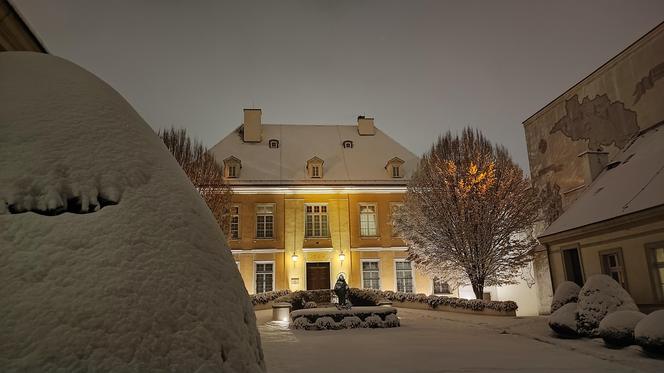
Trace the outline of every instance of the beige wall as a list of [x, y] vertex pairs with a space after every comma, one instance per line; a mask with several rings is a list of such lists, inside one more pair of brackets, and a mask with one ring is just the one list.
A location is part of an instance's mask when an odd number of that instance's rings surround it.
[[600, 258], [600, 252], [618, 248], [622, 250], [627, 289], [638, 304], [643, 305], [664, 304], [656, 298], [656, 290], [653, 276], [647, 256], [646, 244], [660, 241], [664, 241], [664, 221], [660, 220], [618, 231], [606, 232], [589, 237], [573, 240], [564, 241], [549, 245], [550, 249], [551, 275], [555, 286], [565, 281], [565, 277], [561, 249], [578, 246], [581, 259], [583, 273], [585, 278], [595, 274], [602, 274], [602, 269]]
[[[391, 210], [390, 203], [402, 201], [403, 194], [399, 193], [383, 194], [237, 194], [233, 195], [233, 203], [240, 205], [240, 239], [230, 241], [231, 250], [271, 250], [276, 252], [258, 254], [250, 252], [235, 254], [235, 259], [240, 262], [240, 270], [246, 287], [250, 293], [255, 293], [254, 274], [256, 261], [275, 261], [275, 289], [306, 290], [306, 262], [329, 262], [331, 267], [331, 286], [340, 273], [344, 273], [350, 286], [361, 287], [361, 259], [375, 258], [380, 260], [381, 285], [383, 290], [394, 290], [395, 282], [394, 260], [406, 257], [403, 241], [393, 235], [391, 223]], [[330, 234], [328, 238], [305, 238], [304, 225], [304, 211], [306, 203], [326, 203], [328, 207], [328, 222]], [[260, 203], [275, 203], [275, 239], [255, 239], [255, 205]], [[378, 233], [376, 237], [361, 237], [359, 226], [359, 204], [364, 202], [377, 204]], [[416, 292], [430, 294], [432, 290], [432, 279], [414, 269]], [[386, 251], [355, 251], [363, 249], [377, 250], [384, 247]], [[298, 261], [292, 261], [292, 254], [297, 254]], [[340, 253], [345, 254], [345, 259], [340, 261]]]

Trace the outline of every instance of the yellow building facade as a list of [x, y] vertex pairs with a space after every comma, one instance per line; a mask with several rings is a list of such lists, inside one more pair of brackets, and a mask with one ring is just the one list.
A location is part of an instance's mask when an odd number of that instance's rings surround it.
[[[233, 202], [229, 243], [248, 292], [252, 294], [274, 290], [330, 289], [342, 273], [351, 287], [370, 288], [431, 294], [434, 290], [433, 280], [415, 269], [407, 260], [406, 246], [392, 228], [392, 212], [401, 207], [409, 176], [417, 165], [417, 157], [373, 126], [373, 119], [360, 117], [357, 125], [267, 125], [262, 123], [260, 109], [245, 110], [245, 120], [242, 126], [212, 148], [216, 158], [224, 162], [227, 176], [233, 190]], [[450, 293], [443, 283], [434, 289], [439, 293]]]

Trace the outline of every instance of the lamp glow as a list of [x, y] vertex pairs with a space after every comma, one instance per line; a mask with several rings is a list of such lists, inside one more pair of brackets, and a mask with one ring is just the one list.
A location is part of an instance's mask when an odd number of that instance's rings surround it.
[[339, 254], [339, 257], [340, 261], [344, 261], [345, 257], [345, 255], [343, 252]]
[[297, 262], [298, 258], [298, 255], [294, 254], [293, 254], [291, 258], [293, 262]]

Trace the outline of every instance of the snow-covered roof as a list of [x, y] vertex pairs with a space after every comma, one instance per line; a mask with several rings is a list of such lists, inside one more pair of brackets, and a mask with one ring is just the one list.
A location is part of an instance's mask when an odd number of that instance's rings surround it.
[[626, 215], [662, 205], [664, 205], [664, 125], [660, 124], [645, 131], [638, 136], [609, 162], [604, 170], [565, 212], [546, 229], [540, 237], [548, 236]]
[[[365, 136], [359, 135], [357, 125], [304, 125], [262, 124], [262, 141], [258, 143], [243, 142], [241, 133], [237, 130], [231, 133], [210, 149], [219, 163], [232, 155], [241, 161], [240, 178], [230, 180], [230, 184], [241, 185], [406, 185], [418, 162], [418, 158], [406, 148], [377, 128], [375, 135]], [[324, 161], [323, 177], [318, 180], [307, 177], [306, 166], [308, 160], [317, 157]], [[405, 162], [402, 166], [402, 178], [392, 178], [385, 165], [396, 156]], [[279, 140], [279, 148], [269, 148], [270, 139]], [[345, 148], [341, 145], [346, 139], [353, 142], [352, 148]]]

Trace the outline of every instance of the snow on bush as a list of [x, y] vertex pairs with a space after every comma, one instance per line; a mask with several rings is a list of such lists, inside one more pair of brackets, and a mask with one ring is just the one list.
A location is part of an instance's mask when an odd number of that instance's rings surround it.
[[342, 319], [340, 323], [342, 327], [348, 329], [361, 327], [362, 321], [359, 317], [355, 316], [347, 316]]
[[634, 344], [634, 330], [638, 322], [647, 315], [637, 311], [617, 311], [607, 315], [599, 324], [598, 332], [600, 337], [604, 340], [606, 345], [612, 347], [622, 347]]
[[551, 313], [555, 312], [558, 309], [567, 303], [578, 302], [578, 296], [581, 289], [578, 284], [570, 281], [563, 281], [556, 289], [552, 301], [551, 309]]
[[638, 308], [629, 294], [617, 282], [607, 275], [600, 274], [589, 277], [579, 293], [577, 324], [578, 333], [584, 336], [594, 337], [598, 336], [598, 329], [600, 321], [608, 314], [620, 310], [627, 310], [638, 311]]
[[558, 309], [549, 316], [549, 327], [561, 337], [570, 338], [578, 337], [577, 326], [577, 303], [567, 303]]
[[0, 52], [0, 281], [0, 365], [4, 371], [207, 371], [259, 372], [265, 369], [253, 308], [224, 236], [205, 203], [156, 134], [118, 93], [92, 74], [71, 63], [52, 55], [21, 52]]
[[281, 302], [290, 303], [292, 307], [292, 310], [297, 310], [305, 308], [305, 304], [310, 301], [316, 302], [318, 304], [327, 304], [331, 303], [332, 290], [328, 289], [322, 289], [320, 290], [316, 290], [296, 291], [286, 295], [280, 297], [274, 300], [276, 302]]
[[304, 304], [304, 309], [308, 309], [317, 308], [317, 303], [313, 301], [309, 301]]
[[330, 317], [321, 317], [317, 319], [316, 318], [315, 325], [318, 330], [331, 330], [336, 329], [336, 322]]
[[281, 297], [288, 295], [291, 292], [288, 290], [278, 290], [276, 291], [267, 292], [250, 295], [250, 298], [253, 305], [266, 304], [275, 300]]
[[371, 328], [379, 328], [383, 327], [383, 320], [377, 315], [372, 315], [367, 317], [364, 321], [366, 325], [366, 327]]
[[664, 355], [664, 310], [656, 310], [645, 317], [635, 326], [634, 334], [636, 343], [644, 349], [647, 353], [659, 356]]
[[389, 291], [383, 291], [371, 289], [361, 289], [351, 288], [350, 293], [350, 299], [353, 304], [372, 305], [377, 305], [380, 300], [388, 300], [394, 302], [404, 302], [423, 303], [434, 309], [440, 306], [478, 311], [482, 311], [486, 309], [502, 312], [510, 312], [515, 311], [518, 307], [516, 303], [512, 301], [491, 301], [440, 296]]
[[398, 327], [400, 326], [400, 322], [399, 319], [396, 314], [390, 314], [385, 317], [385, 321], [384, 322], [386, 327]]
[[292, 328], [299, 329], [310, 330], [315, 328], [315, 325], [309, 322], [309, 320], [305, 317], [301, 317], [296, 319], [291, 323]]

